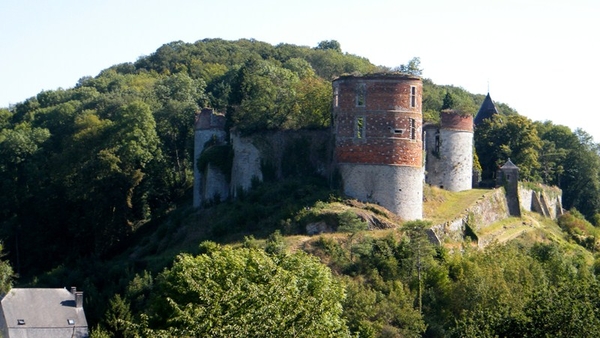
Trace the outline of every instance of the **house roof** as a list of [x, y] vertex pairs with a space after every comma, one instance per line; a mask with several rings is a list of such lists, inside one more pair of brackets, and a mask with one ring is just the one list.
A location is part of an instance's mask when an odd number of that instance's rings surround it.
[[489, 92], [485, 98], [473, 122], [474, 122], [475, 127], [486, 119], [491, 118], [493, 115], [498, 114], [498, 111], [490, 96]]
[[66, 289], [28, 288], [13, 288], [4, 296], [1, 302], [2, 310], [7, 328], [43, 328], [47, 329], [60, 328], [88, 327], [84, 312], [83, 307], [76, 307], [75, 295]]

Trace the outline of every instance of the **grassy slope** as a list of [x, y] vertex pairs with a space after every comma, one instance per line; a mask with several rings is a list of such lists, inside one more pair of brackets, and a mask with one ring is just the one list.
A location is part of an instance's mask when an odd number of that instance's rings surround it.
[[[240, 245], [246, 236], [253, 236], [259, 244], [263, 243], [266, 237], [276, 229], [281, 230], [289, 247], [293, 249], [301, 249], [308, 246], [319, 237], [303, 235], [307, 222], [325, 222], [330, 229], [336, 229], [337, 215], [347, 210], [351, 210], [361, 218], [370, 222], [369, 235], [377, 237], [386, 236], [402, 226], [402, 221], [379, 206], [352, 200], [343, 200], [330, 194], [328, 198], [322, 198], [328, 195], [320, 191], [315, 198], [305, 198], [294, 206], [286, 205], [290, 212], [284, 216], [278, 214], [272, 216], [268, 223], [254, 225], [251, 229], [233, 227], [222, 219], [229, 219], [229, 223], [237, 220], [231, 215], [244, 208], [238, 203], [224, 204], [211, 208], [198, 211], [188, 206], [175, 211], [153, 231], [148, 230], [146, 235], [137, 236], [136, 244], [123, 254], [120, 259], [139, 261], [143, 267], [151, 271], [160, 271], [163, 267], [168, 266], [174, 257], [181, 252], [195, 253], [201, 241], [212, 240], [225, 244]], [[508, 218], [491, 225], [477, 233], [481, 243], [485, 245], [495, 242], [501, 243], [512, 240], [518, 240], [527, 242], [544, 241], [552, 241], [566, 246], [570, 245], [566, 235], [555, 222], [533, 213], [526, 213], [520, 218]], [[434, 224], [455, 218], [489, 191], [478, 189], [454, 193], [432, 187], [425, 187], [424, 218]], [[336, 238], [341, 241], [346, 240], [347, 234], [327, 233], [320, 236]], [[251, 203], [262, 203], [250, 197]], [[226, 235], [222, 235], [223, 229], [214, 229], [224, 226]], [[451, 247], [459, 243], [446, 243]], [[274, 219], [278, 217], [288, 217], [285, 219]], [[273, 192], [263, 192], [269, 194]]]

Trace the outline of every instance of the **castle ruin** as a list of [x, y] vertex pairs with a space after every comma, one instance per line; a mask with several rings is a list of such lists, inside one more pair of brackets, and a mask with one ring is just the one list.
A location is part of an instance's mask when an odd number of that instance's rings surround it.
[[[333, 92], [332, 127], [301, 136], [311, 141], [302, 147], [304, 156], [310, 158], [316, 174], [332, 178], [334, 170], [340, 173], [343, 194], [361, 201], [379, 204], [406, 220], [423, 219], [423, 183], [456, 192], [470, 189], [474, 186], [473, 163], [473, 140], [474, 116], [450, 110], [441, 111], [439, 124], [423, 124], [422, 104], [423, 86], [421, 78], [413, 75], [393, 73], [360, 76], [346, 75], [332, 81]], [[281, 179], [281, 163], [291, 160], [284, 158], [289, 145], [298, 141], [298, 132], [261, 133], [258, 137], [242, 137], [234, 132], [230, 135], [225, 129], [225, 116], [206, 107], [196, 116], [195, 135], [195, 159], [194, 206], [198, 207], [206, 203], [235, 197], [237, 191], [250, 189], [254, 180], [263, 181], [263, 164], [272, 163], [279, 173], [276, 178]], [[229, 173], [210, 163], [198, 168], [199, 158], [215, 145], [225, 146], [233, 152]], [[480, 121], [498, 113], [488, 93], [474, 121]], [[517, 214], [519, 196], [511, 189], [508, 195], [516, 196], [511, 211]], [[531, 210], [531, 202], [524, 206], [525, 210]], [[518, 175], [510, 175], [510, 181], [516, 180]], [[321, 156], [314, 155], [318, 147]]]

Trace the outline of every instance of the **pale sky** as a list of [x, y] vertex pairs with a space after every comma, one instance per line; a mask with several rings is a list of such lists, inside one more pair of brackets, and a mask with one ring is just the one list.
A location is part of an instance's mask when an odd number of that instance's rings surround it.
[[420, 57], [424, 76], [437, 84], [461, 87], [475, 94], [486, 94], [489, 88], [492, 99], [509, 105], [532, 120], [550, 120], [555, 123], [585, 130], [600, 143], [600, 111], [596, 99], [600, 70], [600, 1], [596, 0], [399, 0], [318, 0], [289, 1], [283, 0], [55, 0], [0, 0], [0, 108], [21, 102], [43, 90], [73, 87], [82, 76], [95, 76], [102, 70], [115, 64], [136, 61], [139, 57], [150, 54], [165, 43], [180, 40], [191, 43], [206, 38], [238, 39], [251, 38], [272, 44], [285, 43], [314, 47], [322, 40], [338, 40], [344, 52], [365, 57], [375, 64], [393, 67], [405, 63], [413, 57]]

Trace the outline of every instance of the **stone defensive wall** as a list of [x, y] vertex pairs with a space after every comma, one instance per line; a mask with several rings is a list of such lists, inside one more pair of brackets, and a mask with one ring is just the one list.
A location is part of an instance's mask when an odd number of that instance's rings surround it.
[[[504, 188], [497, 188], [489, 191], [482, 190], [482, 197], [458, 216], [451, 220], [432, 226], [429, 231], [429, 237], [435, 244], [441, 244], [447, 238], [455, 241], [459, 241], [465, 238], [471, 231], [476, 233], [488, 227], [494, 223], [510, 217], [507, 198]], [[547, 186], [539, 184], [531, 185], [533, 184], [519, 182], [519, 196], [520, 210], [534, 212], [553, 219], [558, 218], [563, 212], [561, 199], [562, 197], [562, 192], [559, 188]], [[485, 246], [486, 244], [478, 240], [479, 246]]]
[[296, 175], [320, 175], [329, 178], [333, 170], [332, 158], [333, 154], [331, 135], [331, 129], [327, 129], [274, 131], [259, 133], [243, 137], [233, 131], [230, 138], [234, 153], [232, 167], [231, 188], [232, 196], [236, 195], [238, 189], [248, 190], [252, 185], [253, 180], [276, 180]]

